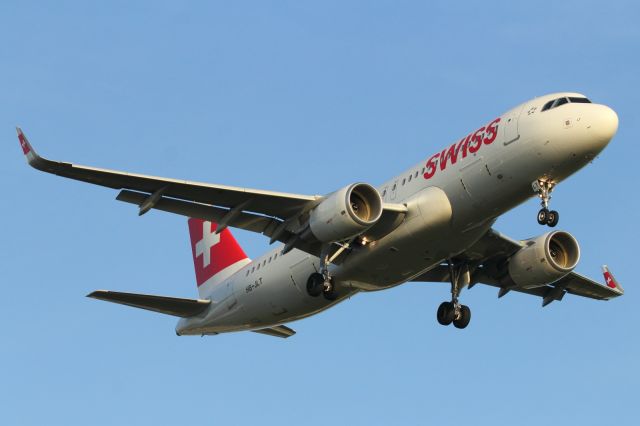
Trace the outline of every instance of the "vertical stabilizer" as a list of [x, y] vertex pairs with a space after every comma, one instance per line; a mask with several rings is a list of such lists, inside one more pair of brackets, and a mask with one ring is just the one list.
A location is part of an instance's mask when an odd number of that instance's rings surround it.
[[229, 230], [225, 229], [219, 234], [215, 232], [217, 227], [216, 223], [194, 218], [190, 218], [188, 222], [196, 279], [199, 295], [202, 299], [211, 293], [211, 288], [232, 275], [250, 262], [250, 260], [235, 239]]

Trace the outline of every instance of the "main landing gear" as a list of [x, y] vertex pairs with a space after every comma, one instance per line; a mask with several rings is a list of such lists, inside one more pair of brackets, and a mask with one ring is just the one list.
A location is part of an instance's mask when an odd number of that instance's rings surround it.
[[459, 265], [455, 266], [451, 260], [448, 260], [451, 282], [451, 288], [452, 300], [449, 302], [443, 302], [439, 307], [437, 311], [437, 319], [440, 324], [446, 326], [452, 323], [456, 328], [463, 329], [469, 324], [471, 317], [471, 312], [469, 307], [465, 305], [461, 305], [458, 301], [461, 289], [470, 283], [470, 273], [467, 265]]
[[540, 225], [546, 225], [550, 227], [555, 227], [559, 221], [559, 213], [554, 210], [549, 210], [549, 202], [551, 198], [550, 194], [555, 186], [555, 183], [546, 179], [538, 179], [531, 184], [533, 189], [541, 200], [541, 206], [542, 206], [537, 215], [537, 220]]
[[315, 297], [322, 295], [328, 300], [332, 301], [337, 299], [338, 295], [331, 277], [328, 270], [328, 254], [324, 250], [320, 257], [320, 272], [311, 273], [307, 281], [307, 291], [310, 296]]

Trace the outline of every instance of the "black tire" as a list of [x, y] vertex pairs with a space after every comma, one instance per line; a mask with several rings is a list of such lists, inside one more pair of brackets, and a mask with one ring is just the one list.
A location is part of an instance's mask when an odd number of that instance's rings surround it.
[[547, 221], [547, 225], [550, 227], [554, 227], [558, 224], [559, 220], [559, 214], [557, 211], [553, 210], [548, 213]]
[[437, 320], [440, 324], [445, 326], [449, 325], [453, 322], [455, 314], [454, 306], [452, 302], [443, 302], [439, 307], [437, 311]]
[[471, 316], [471, 312], [469, 307], [465, 305], [461, 305], [460, 308], [460, 318], [453, 320], [453, 323], [455, 327], [459, 329], [463, 329], [467, 327], [470, 322]]
[[323, 290], [323, 295], [327, 300], [332, 301], [336, 300], [339, 296], [339, 295], [334, 284], [332, 282], [331, 288], [328, 292]]
[[546, 225], [548, 224], [549, 210], [545, 208], [541, 209], [540, 209], [537, 215], [537, 220], [540, 225]]
[[307, 286], [306, 286], [308, 294], [313, 297], [318, 297], [323, 293], [324, 285], [324, 278], [322, 274], [316, 273], [312, 273], [309, 277], [307, 281]]

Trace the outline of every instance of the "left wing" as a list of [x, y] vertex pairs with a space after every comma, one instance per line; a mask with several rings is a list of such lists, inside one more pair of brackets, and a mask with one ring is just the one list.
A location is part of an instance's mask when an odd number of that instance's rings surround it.
[[[270, 237], [271, 242], [280, 241], [314, 255], [320, 255], [320, 248], [318, 244], [310, 244], [296, 237], [302, 230], [297, 219], [302, 217], [323, 200], [323, 196], [294, 194], [173, 179], [84, 166], [70, 163], [49, 160], [38, 155], [29, 142], [21, 129], [17, 128], [18, 138], [29, 165], [41, 171], [110, 188], [122, 190], [117, 197], [118, 200], [138, 205], [140, 216], [153, 208], [178, 214], [217, 222], [220, 230], [227, 226], [236, 227], [250, 231], [262, 233]], [[406, 213], [406, 206], [398, 204], [384, 203], [382, 216], [376, 225], [369, 229], [366, 234], [369, 240], [380, 238], [396, 226]], [[340, 249], [336, 244], [334, 252]]]
[[[608, 300], [623, 295], [624, 290], [609, 271], [607, 266], [603, 266], [603, 270], [606, 286], [573, 271], [554, 283], [535, 288], [503, 287], [496, 273], [497, 269], [495, 266], [505, 261], [510, 256], [523, 247], [523, 243], [505, 236], [491, 229], [487, 234], [456, 260], [466, 261], [470, 265], [471, 277], [470, 287], [479, 283], [501, 288], [497, 296], [502, 297], [510, 291], [520, 292], [541, 297], [543, 307], [554, 301], [560, 301], [566, 293], [599, 300]], [[413, 279], [412, 281], [445, 282], [450, 282], [449, 269], [447, 265], [440, 265], [435, 268]]]

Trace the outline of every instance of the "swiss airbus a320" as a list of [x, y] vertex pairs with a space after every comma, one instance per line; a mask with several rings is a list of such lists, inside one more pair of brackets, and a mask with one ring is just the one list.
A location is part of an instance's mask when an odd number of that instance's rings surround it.
[[[178, 335], [207, 335], [246, 330], [284, 338], [296, 333], [284, 324], [316, 314], [359, 292], [378, 291], [409, 282], [438, 282], [450, 284], [451, 298], [438, 306], [436, 318], [440, 324], [466, 328], [472, 316], [469, 307], [460, 303], [461, 290], [481, 284], [497, 287], [499, 298], [512, 291], [539, 297], [544, 307], [568, 294], [605, 301], [622, 295], [624, 290], [604, 265], [604, 285], [574, 272], [581, 254], [577, 240], [567, 232], [550, 229], [535, 238], [517, 241], [491, 228], [498, 217], [534, 196], [541, 198], [536, 222], [551, 229], [559, 223], [559, 212], [550, 209], [551, 193], [556, 185], [594, 160], [615, 135], [619, 118], [609, 106], [594, 103], [580, 93], [555, 93], [528, 101], [491, 120], [377, 187], [364, 183], [353, 183], [324, 196], [292, 194], [148, 176], [48, 160], [39, 156], [18, 127], [18, 139], [29, 164], [38, 170], [119, 190], [117, 200], [137, 205], [139, 216], [153, 209], [187, 216], [199, 298], [190, 299], [102, 290], [92, 292], [89, 297], [180, 317], [175, 330]], [[261, 233], [278, 247], [251, 261], [229, 231], [229, 227]]]

